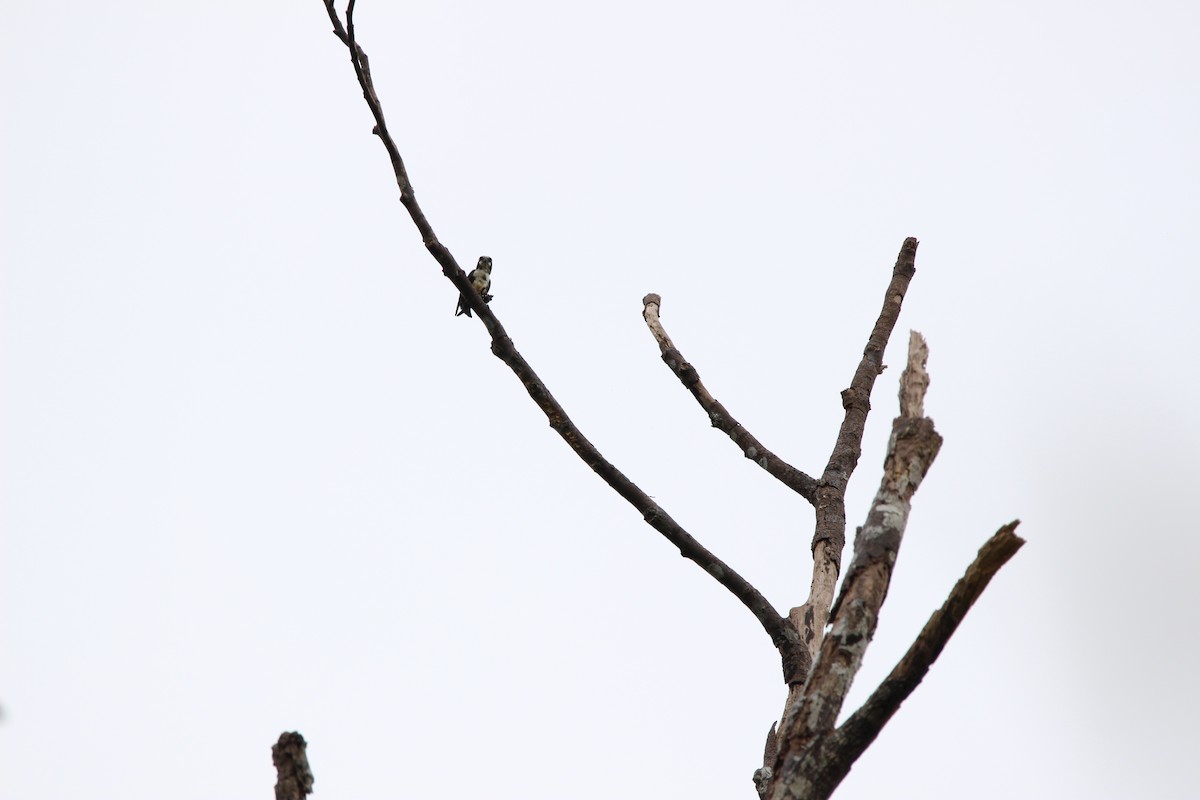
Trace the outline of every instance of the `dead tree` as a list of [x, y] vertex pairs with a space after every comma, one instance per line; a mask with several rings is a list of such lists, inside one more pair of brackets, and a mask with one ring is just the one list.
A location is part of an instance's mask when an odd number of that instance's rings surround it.
[[918, 240], [909, 237], [902, 245], [879, 314], [848, 388], [841, 393], [844, 416], [823, 472], [815, 477], [795, 468], [764, 446], [715, 399], [671, 340], [660, 321], [661, 297], [652, 293], [643, 298], [643, 316], [666, 364], [696, 399], [714, 427], [724, 432], [745, 456], [814, 506], [816, 519], [812, 547], [814, 565], [809, 598], [784, 617], [754, 586], [700, 543], [647, 494], [604, 457], [580, 431], [516, 347], [491, 309], [438, 236], [418, 203], [399, 150], [389, 132], [371, 75], [368, 57], [357, 42], [354, 21], [355, 0], [349, 0], [343, 21], [332, 0], [323, 0], [335, 34], [348, 51], [353, 69], [375, 122], [373, 130], [387, 151], [403, 204], [433, 258], [490, 335], [492, 353], [506, 363], [567, 445], [657, 531], [734, 595], [752, 613], [779, 652], [788, 693], [780, 722], [770, 727], [762, 766], [753, 773], [759, 797], [784, 800], [827, 798], [926, 673], [968, 611], [993, 576], [1023, 544], [1012, 521], [991, 537], [901, 660], [860, 708], [836, 725], [844, 700], [874, 633], [906, 527], [913, 496], [937, 454], [942, 440], [922, 407], [928, 383], [926, 342], [916, 331], [910, 334], [907, 366], [900, 379], [899, 415], [894, 419], [879, 490], [855, 536], [853, 556], [835, 600], [845, 543], [847, 486], [859, 460], [872, 389], [885, 364], [881, 361], [914, 273]]

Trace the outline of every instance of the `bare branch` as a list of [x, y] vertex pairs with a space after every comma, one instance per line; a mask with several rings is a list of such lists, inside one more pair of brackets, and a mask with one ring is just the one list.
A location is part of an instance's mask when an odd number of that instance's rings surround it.
[[1003, 527], [984, 544], [973, 562], [953, 588], [944, 604], [933, 614], [907, 652], [865, 703], [831, 734], [817, 737], [807, 750], [785, 765], [774, 797], [779, 800], [828, 797], [848, 773], [854, 763], [872, 743], [886, 724], [920, 683], [972, 606], [1001, 567], [1013, 557], [1025, 541], [1014, 533], [1020, 521], [1013, 521]]
[[927, 344], [923, 337], [917, 331], [910, 331], [908, 363], [901, 377], [899, 391], [899, 403], [902, 417], [917, 418], [924, 416], [924, 396], [930, 384], [930, 379], [926, 367], [929, 352]]
[[[823, 641], [800, 703], [788, 710], [782, 732], [786, 750], [793, 752], [807, 747], [815, 738], [831, 730], [877, 625], [878, 615], [886, 594], [907, 522], [912, 498], [940, 448], [941, 440], [929, 418], [905, 416], [904, 412], [920, 406], [919, 401], [902, 407], [902, 415], [894, 420], [881, 484], [868, 514], [866, 524], [858, 530], [855, 540], [855, 555], [832, 613], [833, 626]], [[919, 333], [910, 339], [909, 366], [902, 379], [906, 396], [923, 397], [923, 389], [914, 377], [924, 375], [923, 361], [927, 353]]]
[[[884, 303], [849, 388], [841, 392], [845, 412], [835, 445], [817, 488], [815, 531], [812, 542], [813, 570], [808, 601], [789, 612], [789, 618], [809, 650], [810, 658], [815, 658], [823, 640], [824, 630], [830, 616], [836, 583], [840, 574], [846, 527], [845, 492], [861, 453], [861, 443], [870, 406], [869, 400], [875, 379], [883, 370], [882, 357], [897, 319], [909, 284], [914, 274], [917, 239], [909, 236], [903, 244], [893, 270], [893, 275], [885, 294]], [[800, 699], [801, 685], [808, 676], [801, 676], [800, 680], [793, 683], [785, 709], [785, 715]]]
[[[426, 247], [442, 267], [442, 271], [468, 302], [491, 336], [493, 354], [507, 364], [548, 419], [550, 425], [588, 466], [641, 513], [646, 522], [680, 550], [681, 555], [695, 562], [727, 589], [752, 612], [781, 654], [785, 676], [808, 672], [809, 655], [792, 626], [753, 585], [699, 543], [642, 490], [606, 459], [579, 430], [531, 367], [519, 353], [489, 305], [483, 303], [449, 250], [437, 238], [417, 201], [398, 149], [385, 123], [382, 110], [371, 79], [366, 54], [356, 41], [353, 14], [355, 0], [350, 0], [347, 11], [345, 36], [340, 35], [337, 24], [334, 31], [348, 48], [358, 81], [375, 120], [374, 133], [379, 136], [389, 155], [403, 204], [420, 232]], [[336, 24], [336, 14], [329, 0], [324, 2]]]
[[272, 757], [277, 773], [277, 782], [275, 786], [275, 800], [302, 800], [313, 791], [314, 778], [308, 763], [306, 752], [306, 743], [301, 734], [294, 732], [286, 732], [281, 734], [277, 743], [272, 746]]
[[[849, 388], [842, 393], [845, 415], [832, 453], [817, 488], [816, 521], [812, 545], [813, 569], [808, 600], [789, 612], [789, 618], [808, 648], [810, 658], [815, 659], [822, 642], [826, 625], [830, 617], [836, 583], [840, 574], [846, 527], [845, 492], [860, 455], [866, 419], [870, 408], [869, 400], [875, 379], [883, 370], [882, 357], [895, 325], [909, 284], [915, 272], [915, 258], [918, 241], [910, 236], [905, 240], [899, 253], [881, 310]], [[784, 715], [800, 701], [806, 676], [792, 683]]]
[[840, 572], [841, 553], [844, 547], [846, 523], [844, 497], [846, 487], [861, 455], [861, 443], [870, 406], [870, 395], [876, 378], [884, 369], [882, 358], [892, 331], [896, 323], [909, 284], [915, 273], [915, 258], [919, 240], [910, 236], [903, 244], [894, 267], [893, 276], [885, 293], [884, 303], [849, 387], [841, 393], [845, 415], [818, 489], [817, 518], [812, 549], [822, 540], [833, 543], [830, 554]]
[[349, 39], [336, 9], [333, 0], [323, 0], [325, 6], [330, 19], [334, 27], [332, 32], [345, 44], [349, 45]]
[[1014, 520], [1001, 528], [982, 546], [973, 562], [955, 585], [944, 604], [933, 614], [909, 649], [867, 701], [839, 727], [848, 749], [849, 764], [862, 753], [900, 706], [921, 682], [973, 605], [998, 571], [1017, 553], [1026, 541], [1015, 533], [1020, 520]]
[[[912, 498], [940, 448], [941, 440], [922, 405], [930, 379], [924, 367], [928, 351], [920, 334], [911, 334], [908, 367], [901, 378], [900, 415], [894, 420], [881, 486], [855, 539], [854, 557], [836, 603], [832, 601], [845, 543], [845, 488], [858, 463], [873, 384], [884, 368], [882, 358], [915, 270], [916, 238], [904, 240], [882, 308], [849, 387], [841, 393], [845, 414], [829, 459], [819, 480], [795, 469], [764, 448], [705, 388], [697, 373], [674, 346], [658, 318], [662, 299], [652, 294], [644, 298], [644, 316], [666, 362], [706, 411], [713, 425], [730, 436], [745, 454], [816, 507], [816, 526], [812, 542], [814, 569], [809, 600], [783, 619], [758, 590], [699, 543], [586, 439], [522, 356], [491, 309], [472, 288], [466, 273], [437, 237], [421, 209], [373, 85], [368, 57], [356, 41], [354, 14], [356, 0], [348, 0], [344, 28], [332, 0], [323, 0], [338, 39], [347, 47], [355, 73], [375, 122], [373, 129], [388, 153], [402, 202], [442, 271], [490, 334], [492, 353], [508, 365], [558, 434], [589, 467], [641, 513], [647, 523], [723, 585], [752, 612], [780, 652], [789, 693], [782, 726], [769, 732], [763, 766], [754, 776], [760, 796], [783, 800], [828, 796], [902, 702], [914, 690], [993, 575], [1023, 544], [1011, 522], [991, 539], [889, 677], [839, 729], [833, 726], [874, 632], [908, 520]], [[284, 734], [272, 752], [278, 769], [277, 800], [301, 800], [311, 791], [312, 779], [300, 734]], [[822, 635], [829, 619], [833, 624], [828, 636]]]
[[[812, 546], [814, 566], [808, 601], [789, 612], [789, 620], [803, 641], [810, 660], [814, 658], [820, 646], [834, 596], [834, 589], [841, 570], [841, 555], [845, 542], [845, 491], [860, 455], [870, 396], [876, 377], [883, 371], [882, 356], [896, 322], [911, 278], [915, 273], [915, 257], [919, 241], [911, 237], [902, 244], [880, 313], [849, 388], [841, 393], [845, 414], [835, 445], [820, 482], [791, 466], [767, 449], [727, 412], [703, 385], [694, 367], [681, 356], [659, 319], [660, 297], [651, 293], [643, 299], [645, 319], [660, 348], [663, 359], [709, 415], [711, 423], [731, 437], [745, 454], [816, 507], [816, 523]], [[791, 689], [785, 709], [795, 706], [808, 675], [794, 671], [788, 680]]]
[[662, 353], [662, 359], [690, 392], [707, 414], [712, 426], [727, 434], [742, 451], [745, 457], [757, 464], [774, 477], [815, 505], [817, 483], [815, 479], [785, 462], [764, 446], [713, 397], [701, 381], [697, 371], [676, 348], [660, 322], [661, 297], [652, 293], [643, 298], [643, 316]]

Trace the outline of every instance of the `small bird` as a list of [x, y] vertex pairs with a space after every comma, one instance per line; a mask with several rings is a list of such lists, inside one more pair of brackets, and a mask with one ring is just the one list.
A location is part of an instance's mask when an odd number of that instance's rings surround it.
[[[492, 259], [487, 256], [480, 256], [477, 265], [468, 275], [468, 279], [472, 286], [485, 304], [490, 302], [492, 295], [488, 293], [491, 285]], [[455, 316], [464, 314], [469, 317], [473, 316], [465, 296], [461, 294], [455, 310]]]

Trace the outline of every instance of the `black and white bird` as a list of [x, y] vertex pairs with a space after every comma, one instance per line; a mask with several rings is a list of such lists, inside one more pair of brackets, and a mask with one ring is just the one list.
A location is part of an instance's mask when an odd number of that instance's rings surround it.
[[[491, 283], [492, 259], [487, 256], [480, 256], [477, 265], [468, 275], [468, 279], [472, 286], [485, 304], [491, 301], [492, 296], [489, 292]], [[456, 316], [464, 314], [469, 317], [473, 316], [466, 297], [461, 294], [455, 312]]]

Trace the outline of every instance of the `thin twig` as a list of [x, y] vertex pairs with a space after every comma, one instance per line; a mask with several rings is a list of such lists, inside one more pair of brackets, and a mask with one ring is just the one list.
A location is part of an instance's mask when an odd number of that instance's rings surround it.
[[661, 351], [662, 359], [694, 397], [707, 414], [712, 426], [725, 433], [742, 451], [745, 457], [757, 464], [778, 480], [815, 505], [817, 483], [815, 479], [785, 462], [764, 446], [714, 398], [701, 381], [697, 371], [680, 353], [666, 332], [660, 320], [661, 297], [652, 293], [643, 298], [643, 316]]
[[397, 146], [385, 123], [382, 108], [371, 79], [366, 54], [356, 41], [353, 15], [355, 0], [349, 0], [344, 34], [330, 0], [323, 0], [335, 25], [334, 33], [347, 46], [363, 94], [375, 120], [373, 132], [381, 139], [389, 155], [403, 204], [420, 232], [425, 246], [441, 266], [443, 273], [466, 299], [491, 336], [493, 354], [507, 364], [548, 419], [550, 425], [589, 467], [642, 514], [644, 520], [680, 550], [681, 555], [695, 562], [725, 587], [752, 612], [781, 654], [785, 674], [808, 670], [808, 654], [794, 628], [753, 585], [704, 547], [624, 474], [604, 458], [579, 430], [531, 367], [519, 353], [489, 305], [482, 302], [448, 248], [440, 243], [417, 201]]

